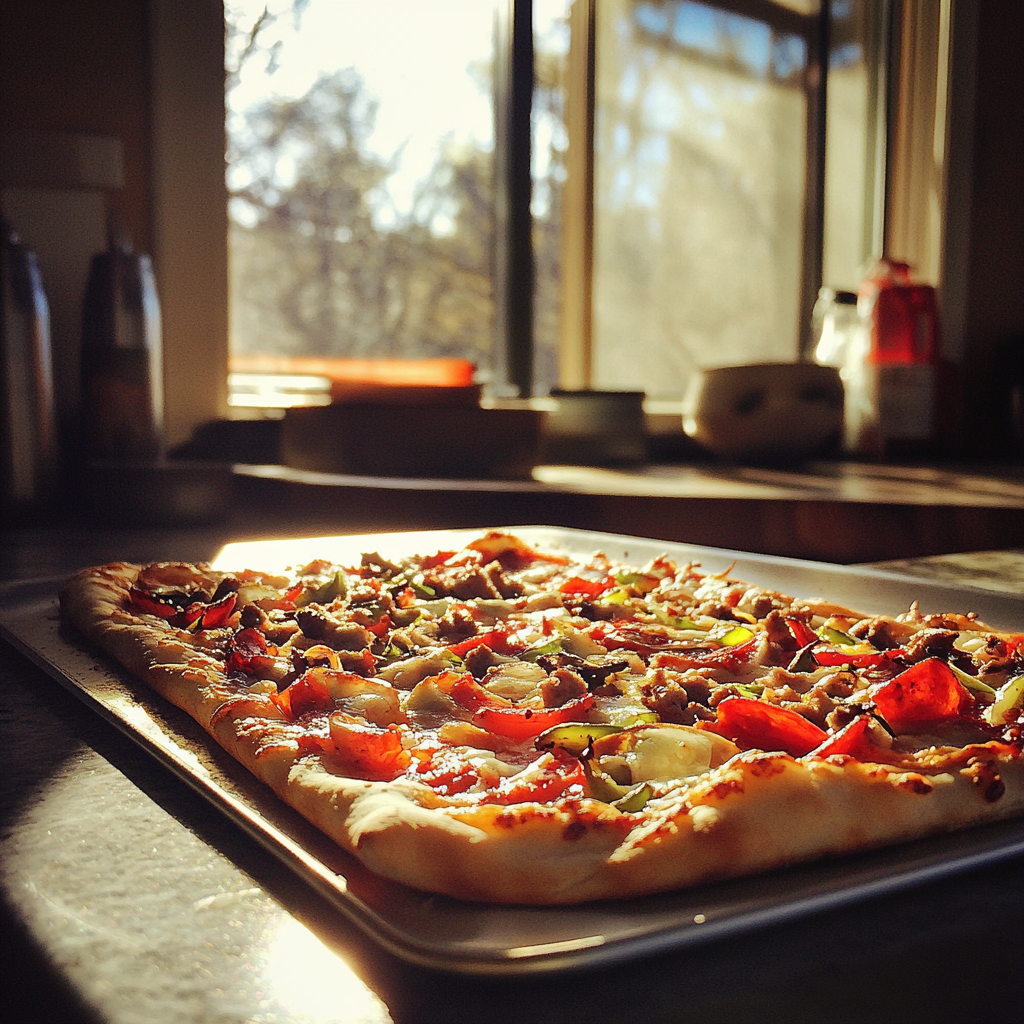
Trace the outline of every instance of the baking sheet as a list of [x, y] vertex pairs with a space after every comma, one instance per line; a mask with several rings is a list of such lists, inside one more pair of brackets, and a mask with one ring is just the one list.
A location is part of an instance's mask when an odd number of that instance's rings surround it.
[[[0, 593], [0, 633], [82, 701], [162, 762], [317, 890], [323, 898], [391, 952], [421, 965], [466, 973], [514, 974], [585, 967], [681, 948], [964, 871], [1024, 852], [1024, 820], [1018, 819], [877, 851], [653, 897], [553, 908], [471, 904], [421, 893], [372, 875], [280, 801], [223, 751], [186, 715], [140, 685], [110, 659], [60, 627], [56, 596], [61, 580], [41, 580], [9, 586]], [[868, 612], [901, 612], [917, 599], [923, 611], [974, 611], [992, 626], [1015, 629], [1024, 627], [1024, 599], [963, 587], [951, 587], [875, 571], [564, 529], [519, 527], [514, 531], [535, 546], [580, 555], [601, 549], [611, 557], [639, 563], [663, 553], [679, 561], [699, 561], [707, 572], [732, 568], [733, 576], [802, 596], [823, 596]], [[391, 557], [460, 546], [479, 529], [259, 542], [227, 546], [215, 563], [225, 569], [255, 565], [269, 569], [324, 556], [349, 563], [369, 549]]]

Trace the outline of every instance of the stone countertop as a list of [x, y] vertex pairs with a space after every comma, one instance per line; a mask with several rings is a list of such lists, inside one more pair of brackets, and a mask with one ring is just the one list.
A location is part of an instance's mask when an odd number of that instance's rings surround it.
[[[178, 780], [8, 646], [0, 643], [0, 769], [3, 773], [0, 890], [3, 905], [5, 997], [21, 1021], [302, 1024], [552, 1019], [619, 1020], [927, 1021], [1002, 1020], [1018, 989], [1005, 955], [994, 971], [969, 951], [1013, 949], [1024, 920], [1021, 858], [688, 950], [583, 972], [507, 981], [457, 977], [408, 965], [383, 952], [333, 912], [326, 913], [313, 891]], [[1024, 551], [926, 559], [922, 575], [972, 573], [971, 582], [1017, 592], [1024, 570]], [[887, 567], [914, 573], [914, 561]]]
[[811, 463], [796, 467], [748, 467], [719, 464], [655, 464], [632, 468], [538, 465], [530, 479], [423, 479], [314, 473], [273, 465], [219, 465], [170, 462], [155, 467], [110, 467], [84, 491], [74, 490], [46, 522], [26, 515], [0, 529], [0, 579], [40, 575], [59, 565], [63, 550], [81, 551], [86, 563], [98, 561], [104, 549], [129, 559], [159, 543], [175, 558], [209, 557], [227, 539], [398, 531], [460, 527], [548, 525], [611, 533], [638, 534], [662, 540], [844, 564], [851, 564], [991, 549], [1024, 548], [1024, 473], [1011, 467], [937, 467], [847, 463]]

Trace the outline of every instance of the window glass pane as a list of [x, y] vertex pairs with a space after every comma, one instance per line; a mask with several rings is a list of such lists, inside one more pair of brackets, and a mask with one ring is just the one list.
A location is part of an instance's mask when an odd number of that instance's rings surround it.
[[[594, 386], [643, 389], [652, 396], [681, 394], [696, 366], [796, 359], [799, 345], [799, 313], [807, 112], [806, 94], [807, 36], [812, 19], [787, 10], [783, 17], [761, 20], [704, 3], [603, 0], [597, 6], [594, 289]], [[747, 3], [742, 10], [767, 10], [774, 5]]]
[[872, 256], [880, 255], [882, 246], [882, 210], [884, 181], [885, 135], [883, 62], [886, 6], [875, 0], [833, 0], [831, 12], [827, 108], [823, 283], [837, 289], [856, 290], [865, 265]]
[[418, 359], [455, 356], [470, 359], [486, 373], [490, 365], [494, 331], [492, 272], [494, 232], [493, 106], [494, 4], [486, 0], [237, 0], [228, 0], [228, 183], [230, 196], [231, 350], [235, 370], [252, 354], [357, 358]]
[[563, 187], [567, 177], [566, 156], [570, 142], [566, 121], [567, 88], [566, 77], [570, 40], [569, 11], [573, 0], [533, 0], [533, 11], [535, 76], [532, 111], [532, 213], [535, 268], [534, 343], [534, 392], [543, 395], [559, 384], [558, 361], [561, 311], [562, 213]]

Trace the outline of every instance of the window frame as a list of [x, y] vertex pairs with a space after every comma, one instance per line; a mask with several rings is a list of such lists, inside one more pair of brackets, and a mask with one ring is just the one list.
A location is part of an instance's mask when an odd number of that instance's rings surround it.
[[[150, 12], [154, 258], [163, 308], [168, 442], [172, 445], [188, 438], [199, 423], [231, 415], [227, 405], [228, 332], [226, 138], [224, 92], [223, 0], [150, 0]], [[942, 0], [940, 35], [930, 102], [938, 135], [933, 150], [944, 169], [938, 197], [938, 228], [927, 242], [936, 254], [934, 275], [944, 294], [944, 352], [962, 357], [967, 285], [966, 239], [969, 232], [969, 192], [977, 13], [971, 4]], [[505, 147], [503, 156], [505, 236], [500, 331], [508, 393], [532, 394], [532, 253], [529, 249], [529, 201], [529, 103], [523, 100], [532, 85], [532, 0], [508, 0], [501, 54], [506, 54], [504, 102], [497, 109], [509, 126], [509, 136], [526, 142]], [[586, 45], [577, 48], [570, 74], [589, 91], [585, 108], [572, 114], [572, 130], [586, 140], [576, 150], [570, 170], [574, 208], [563, 244], [567, 271], [563, 283], [563, 311], [580, 313], [561, 336], [561, 386], [575, 388], [589, 385], [592, 246], [593, 10], [596, 0], [575, 0], [575, 25], [586, 28]], [[890, 169], [898, 111], [907, 109], [906, 86], [921, 55], [904, 47], [902, 62], [888, 59], [889, 133], [885, 166]], [[912, 210], [927, 200], [914, 188], [917, 173], [911, 165], [901, 174], [888, 173], [884, 203], [888, 226], [894, 209]], [[811, 303], [820, 283], [821, 241], [815, 259], [805, 254], [803, 304]], [[722, 6], [741, 14], [763, 9], [767, 0], [727, 0]], [[921, 0], [890, 0], [903, 16]], [[914, 107], [902, 124], [921, 132]], [[806, 214], [806, 236], [815, 237], [820, 227]], [[820, 145], [807, 159], [820, 167]], [[819, 53], [827, 53], [827, 36], [818, 38]], [[820, 86], [823, 104], [827, 81]]]
[[165, 433], [169, 448], [188, 440], [201, 423], [227, 417], [228, 335], [228, 215], [227, 211], [224, 19], [223, 0], [149, 0], [153, 248], [154, 267], [161, 304], [164, 355]]

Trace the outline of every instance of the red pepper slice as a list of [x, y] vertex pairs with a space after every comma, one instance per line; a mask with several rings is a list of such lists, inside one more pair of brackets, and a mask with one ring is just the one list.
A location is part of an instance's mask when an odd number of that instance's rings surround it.
[[686, 653], [659, 653], [651, 660], [651, 666], [682, 670], [698, 668], [721, 668], [731, 672], [735, 672], [747, 665], [758, 646], [761, 638], [755, 637], [735, 646], [727, 646], [708, 651], [698, 650]]
[[593, 706], [595, 699], [592, 694], [586, 694], [559, 707], [538, 709], [520, 706], [484, 706], [473, 716], [473, 724], [494, 734], [506, 737], [518, 742], [534, 738], [547, 729], [566, 722], [579, 721], [582, 715]]
[[812, 654], [820, 667], [836, 667], [849, 664], [854, 667], [867, 667], [881, 664], [892, 659], [902, 651], [884, 651], [869, 653], [854, 654], [844, 650], [840, 645], [836, 647], [820, 647], [812, 650]]
[[748, 698], [730, 697], [718, 704], [716, 731], [732, 740], [744, 749], [757, 748], [768, 751], [783, 751], [795, 757], [803, 756], [821, 745], [828, 737], [827, 733], [794, 711]]
[[491, 531], [486, 535], [471, 542], [463, 553], [473, 553], [479, 557], [482, 565], [498, 560], [505, 570], [516, 570], [524, 568], [536, 561], [540, 561], [563, 565], [570, 564], [567, 557], [538, 552], [531, 548], [520, 538], [497, 531]]
[[180, 628], [188, 629], [194, 631], [202, 628], [202, 618], [204, 605], [200, 603], [193, 603], [177, 613], [174, 617], [168, 620], [170, 624]]
[[226, 672], [241, 672], [247, 674], [253, 674], [269, 667], [274, 661], [266, 654], [267, 648], [266, 640], [256, 628], [246, 628], [237, 632], [231, 640], [231, 651], [225, 665]]
[[563, 794], [570, 786], [579, 785], [582, 791], [586, 784], [586, 779], [582, 766], [576, 758], [557, 758], [546, 766], [538, 775], [528, 780], [515, 781], [514, 777], [499, 785], [494, 794], [494, 800], [503, 803], [517, 803], [537, 801], [549, 801]]
[[578, 595], [593, 599], [614, 588], [618, 583], [610, 576], [602, 580], [593, 580], [575, 576], [566, 580], [559, 588], [560, 593], [567, 595]]
[[819, 640], [819, 636], [804, 623], [798, 619], [786, 618], [786, 622], [793, 637], [796, 642], [798, 649], [806, 646]]
[[896, 733], [912, 731], [917, 727], [958, 717], [967, 713], [975, 701], [944, 662], [935, 657], [917, 663], [887, 682], [878, 685], [871, 692], [877, 711]]
[[361, 775], [374, 779], [390, 780], [411, 764], [411, 755], [403, 749], [400, 732], [393, 726], [383, 728], [375, 727], [342, 712], [336, 712], [329, 717], [330, 736], [335, 755], [350, 769]]
[[390, 615], [384, 612], [377, 621], [365, 628], [371, 633], [379, 638], [383, 637], [391, 628], [392, 622]]
[[434, 752], [431, 757], [416, 766], [416, 780], [424, 783], [442, 794], [451, 795], [464, 792], [474, 785], [480, 778], [476, 769], [455, 751], [449, 748], [443, 748]]
[[233, 648], [245, 656], [250, 656], [267, 651], [266, 639], [257, 629], [250, 627], [238, 631], [232, 639]]
[[453, 557], [457, 552], [449, 550], [440, 551], [432, 555], [422, 558], [420, 566], [421, 570], [427, 570], [433, 568], [446, 562]]
[[171, 624], [179, 627], [192, 628], [198, 624], [198, 629], [206, 629], [215, 628], [225, 625], [233, 611], [237, 595], [232, 591], [215, 603], [207, 604], [199, 602], [193, 603], [170, 619]]
[[270, 697], [292, 722], [302, 715], [312, 712], [328, 710], [334, 707], [333, 699], [322, 672], [316, 669], [310, 669], [283, 691]]
[[295, 740], [302, 754], [319, 753], [334, 754], [334, 746], [330, 738], [329, 729], [329, 716], [323, 712], [307, 715], [296, 729]]
[[161, 601], [133, 586], [129, 593], [132, 604], [146, 613], [153, 614], [168, 620], [172, 625], [182, 628], [193, 628], [198, 622], [201, 629], [214, 628], [224, 625], [232, 613], [237, 595], [232, 591], [214, 603], [194, 602], [182, 609]]
[[132, 604], [143, 612], [155, 615], [165, 619], [170, 619], [179, 614], [180, 609], [154, 598], [134, 585], [129, 589], [129, 598]]
[[215, 628], [225, 625], [233, 612], [237, 597], [237, 593], [229, 593], [218, 602], [210, 605], [204, 610], [202, 629]]
[[887, 760], [884, 749], [873, 742], [871, 738], [871, 727], [873, 720], [870, 715], [864, 714], [858, 716], [838, 732], [828, 738], [818, 747], [810, 752], [809, 756], [822, 757], [833, 755], [848, 755], [860, 761], [874, 762]]
[[485, 645], [495, 653], [504, 654], [510, 653], [507, 630], [493, 630], [447, 647], [449, 651], [461, 658], [470, 651], [480, 646]]

